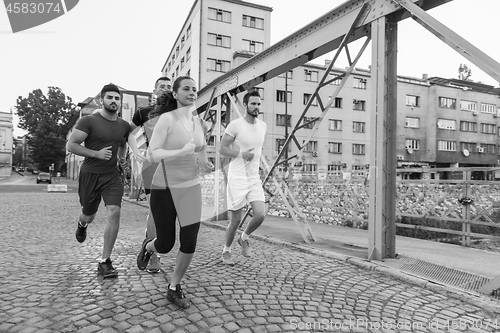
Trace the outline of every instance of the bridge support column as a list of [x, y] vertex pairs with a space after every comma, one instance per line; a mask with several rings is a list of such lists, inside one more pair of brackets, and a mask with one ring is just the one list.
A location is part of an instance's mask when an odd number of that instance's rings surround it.
[[395, 226], [396, 200], [396, 176], [397, 158], [396, 154], [397, 100], [397, 23], [391, 20], [386, 16], [372, 22], [372, 57], [371, 76], [372, 90], [371, 129], [369, 189], [369, 230], [368, 259], [380, 260], [395, 257]]

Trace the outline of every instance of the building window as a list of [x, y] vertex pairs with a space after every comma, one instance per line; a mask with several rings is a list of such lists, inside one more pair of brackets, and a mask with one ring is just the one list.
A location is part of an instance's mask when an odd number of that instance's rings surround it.
[[208, 17], [209, 19], [228, 23], [231, 23], [231, 12], [209, 7], [208, 10]]
[[336, 131], [342, 131], [342, 120], [329, 119], [329, 130]]
[[470, 152], [474, 152], [476, 148], [476, 143], [466, 142], [462, 142], [461, 141], [460, 146], [461, 151], [465, 150], [465, 149], [469, 151]]
[[460, 124], [460, 131], [469, 132], [477, 132], [477, 123], [475, 122], [461, 121]]
[[208, 58], [208, 69], [209, 71], [226, 72], [230, 70], [230, 62], [216, 59], [212, 59]]
[[304, 125], [306, 125], [302, 128], [311, 129], [313, 128], [315, 124], [318, 119], [317, 117], [304, 117], [303, 122]]
[[365, 131], [365, 122], [359, 122], [353, 121], [353, 132], [360, 133], [364, 133]]
[[[303, 104], [306, 105], [307, 105], [307, 104], [312, 96], [312, 94], [304, 93], [303, 98]], [[315, 97], [314, 99], [311, 103], [312, 106], [317, 106], [318, 104], [317, 100]]]
[[330, 153], [337, 154], [341, 154], [342, 152], [342, 143], [338, 142], [329, 142], [328, 145], [329, 145], [328, 152]]
[[264, 100], [264, 88], [259, 87], [255, 87], [254, 90], [255, 90], [259, 93], [261, 100]]
[[317, 170], [317, 164], [304, 164], [304, 171], [307, 172], [316, 172]]
[[420, 146], [420, 141], [417, 139], [406, 139], [405, 142], [405, 149], [419, 150]]
[[353, 100], [353, 110], [364, 111], [366, 110], [366, 102], [361, 100]]
[[483, 148], [483, 152], [489, 154], [495, 154], [495, 145], [493, 144], [480, 144], [480, 147]]
[[456, 141], [438, 140], [438, 150], [441, 151], [456, 151]]
[[456, 121], [454, 120], [442, 119], [438, 119], [437, 121], [437, 125], [439, 129], [454, 130], [456, 130]]
[[[284, 114], [276, 114], [276, 125], [279, 126], [285, 126], [285, 119], [286, 119]], [[287, 127], [291, 127], [291, 115], [287, 115]]]
[[341, 171], [342, 167], [341, 165], [337, 164], [330, 164], [327, 166], [327, 170], [330, 171]]
[[405, 123], [405, 127], [414, 128], [419, 128], [419, 118], [415, 117], [406, 117]]
[[186, 60], [189, 60], [191, 55], [190, 56], [191, 52], [191, 50], [189, 47], [188, 50], [186, 52]]
[[181, 41], [181, 49], [184, 47], [185, 43], [185, 38], [186, 37], [182, 36]]
[[[287, 72], [287, 79], [292, 79], [293, 77], [293, 70], [291, 70]], [[283, 78], [285, 78], [285, 73], [282, 73], [278, 75], [278, 77]]]
[[317, 141], [309, 141], [306, 145], [304, 151], [309, 152], [317, 151], [318, 144]]
[[258, 53], [262, 52], [264, 48], [264, 44], [263, 43], [250, 40], [247, 40], [243, 39], [243, 50], [249, 52], [254, 53]]
[[439, 97], [439, 107], [444, 108], [452, 109], [456, 109], [456, 99], [452, 98], [443, 97]]
[[[334, 108], [342, 108], [342, 98], [336, 97], [333, 105], [331, 106]], [[329, 96], [329, 100], [331, 100], [331, 96]]]
[[[276, 141], [276, 151], [279, 152], [281, 151], [284, 145], [285, 141], [285, 139], [277, 138]], [[289, 151], [291, 151], [291, 146], [289, 143], [287, 149]]]
[[353, 144], [352, 147], [352, 154], [355, 155], [365, 155], [365, 145], [363, 144]]
[[246, 15], [243, 15], [242, 18], [242, 25], [246, 27], [254, 28], [259, 29], [264, 29], [264, 20], [261, 18], [254, 17]]
[[490, 134], [495, 134], [495, 129], [496, 125], [494, 124], [481, 123], [481, 133]]
[[183, 56], [181, 59], [180, 65], [181, 69], [184, 67], [185, 63], [185, 59]]
[[460, 103], [460, 109], [466, 111], [477, 111], [477, 103], [475, 102], [463, 100], [461, 100]]
[[176, 53], [175, 51], [176, 59], [179, 55], [180, 49], [178, 45], [176, 48]]
[[176, 67], [175, 75], [176, 77], [179, 76], [179, 66]]
[[191, 34], [191, 24], [190, 24], [187, 29], [186, 32], [187, 37], [189, 37]]
[[353, 88], [362, 89], [366, 89], [367, 87], [367, 79], [363, 78], [354, 78], [353, 81]]
[[481, 103], [481, 111], [482, 113], [486, 113], [495, 114], [497, 109], [496, 105], [493, 104]]
[[406, 104], [407, 106], [416, 107], [420, 107], [420, 98], [419, 96], [411, 95], [406, 95]]
[[208, 40], [206, 44], [220, 47], [229, 48], [231, 47], [231, 37], [229, 36], [222, 35], [218, 34], [208, 33]]
[[305, 81], [314, 82], [318, 82], [319, 73], [318, 71], [304, 70], [305, 74]]
[[290, 91], [287, 92], [282, 90], [277, 90], [276, 101], [279, 102], [285, 102], [285, 98], [287, 103], [292, 103], [292, 92]]

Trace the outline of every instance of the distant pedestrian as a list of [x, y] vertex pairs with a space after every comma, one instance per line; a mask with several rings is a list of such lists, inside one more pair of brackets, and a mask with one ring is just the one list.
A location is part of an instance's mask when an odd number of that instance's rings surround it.
[[193, 111], [197, 93], [196, 85], [193, 79], [187, 76], [181, 76], [174, 81], [172, 94], [175, 100], [150, 113], [151, 118], [159, 115], [149, 146], [148, 157], [151, 161], [160, 163], [153, 177], [150, 204], [156, 227], [157, 235], [155, 239], [146, 239], [143, 243], [137, 259], [138, 269], [144, 269], [153, 253], [168, 253], [174, 248], [176, 233], [176, 220], [178, 216], [180, 227], [180, 248], [177, 255], [175, 268], [167, 292], [167, 300], [183, 308], [190, 307], [190, 301], [186, 298], [181, 286], [182, 280], [192, 260], [196, 247], [201, 218], [201, 186], [199, 180], [199, 168], [203, 172], [211, 172], [214, 166], [208, 160], [205, 150], [206, 145], [204, 124], [201, 119], [193, 115]]
[[[138, 148], [135, 135], [142, 126], [146, 142], [146, 147], [148, 147], [157, 118], [149, 119], [150, 112], [156, 107], [160, 107], [166, 99], [165, 95], [172, 93], [172, 85], [171, 80], [167, 77], [161, 77], [156, 80], [153, 93], [156, 97], [155, 104], [137, 110], [134, 114], [130, 124], [132, 133], [129, 137], [128, 142], [135, 157], [141, 165], [141, 171], [144, 189], [148, 203], [150, 202], [151, 184], [154, 173], [157, 169], [158, 163], [150, 163]], [[151, 211], [149, 211], [147, 217], [146, 239], [152, 239], [156, 237], [156, 229]], [[160, 261], [160, 257], [156, 254], [151, 256], [146, 270], [150, 273], [155, 273], [160, 272], [161, 268]]]
[[71, 134], [67, 144], [68, 151], [85, 158], [80, 170], [79, 179], [79, 195], [82, 212], [79, 217], [76, 233], [77, 241], [81, 243], [85, 241], [87, 234], [87, 227], [94, 219], [102, 198], [106, 206], [108, 218], [104, 233], [104, 241], [102, 259], [98, 265], [98, 274], [106, 278], [116, 277], [118, 274], [110, 258], [119, 230], [121, 206], [123, 191], [122, 180], [118, 170], [118, 157], [122, 166], [126, 163], [125, 159], [127, 138], [130, 132], [130, 125], [124, 120], [118, 117], [117, 113], [121, 104], [121, 97], [119, 89], [116, 85], [108, 84], [101, 89], [101, 101], [103, 108], [92, 114], [80, 118]]
[[222, 254], [222, 260], [224, 264], [234, 265], [231, 253], [231, 247], [241, 220], [241, 213], [244, 206], [249, 202], [252, 208], [253, 216], [246, 228], [237, 241], [242, 249], [242, 256], [251, 257], [251, 248], [248, 240], [251, 234], [263, 223], [265, 216], [265, 198], [259, 173], [260, 158], [267, 128], [266, 123], [257, 118], [260, 110], [261, 100], [258, 91], [251, 91], [243, 96], [243, 105], [245, 109], [245, 115], [231, 122], [227, 127], [221, 143], [220, 153], [225, 156], [233, 158], [229, 166], [227, 192], [227, 205], [230, 212], [230, 222], [226, 230], [225, 243]]

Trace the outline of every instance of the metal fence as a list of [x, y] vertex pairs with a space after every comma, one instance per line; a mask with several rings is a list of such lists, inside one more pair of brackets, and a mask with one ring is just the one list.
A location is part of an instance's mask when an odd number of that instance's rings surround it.
[[[487, 238], [500, 240], [500, 182], [481, 179], [493, 179], [492, 174], [500, 168], [419, 168], [415, 169], [397, 169], [398, 175], [413, 175], [416, 179], [397, 179], [397, 197], [396, 226], [404, 229], [445, 235], [458, 238], [462, 245], [470, 245], [473, 238]], [[331, 174], [327, 179], [319, 180], [311, 174], [295, 180], [289, 178], [287, 182], [302, 211], [312, 221], [356, 228], [367, 228], [369, 207], [368, 191], [369, 187], [369, 175], [365, 173], [347, 177], [340, 173], [333, 178]], [[288, 212], [278, 195], [268, 195], [268, 215], [288, 216]], [[214, 205], [214, 178], [204, 178], [202, 183], [204, 204]]]

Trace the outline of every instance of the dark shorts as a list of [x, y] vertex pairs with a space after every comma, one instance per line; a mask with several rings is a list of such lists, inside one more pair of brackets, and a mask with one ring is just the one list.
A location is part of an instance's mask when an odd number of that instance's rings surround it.
[[103, 174], [91, 173], [80, 173], [79, 178], [79, 188], [78, 190], [83, 214], [89, 216], [94, 214], [97, 212], [102, 198], [106, 206], [113, 205], [121, 207], [122, 198], [124, 190], [121, 176], [117, 171], [112, 173]]
[[143, 164], [142, 174], [143, 182], [143, 186], [146, 194], [150, 194], [151, 192], [151, 186], [154, 174], [156, 170], [159, 163], [152, 163], [146, 160]]

